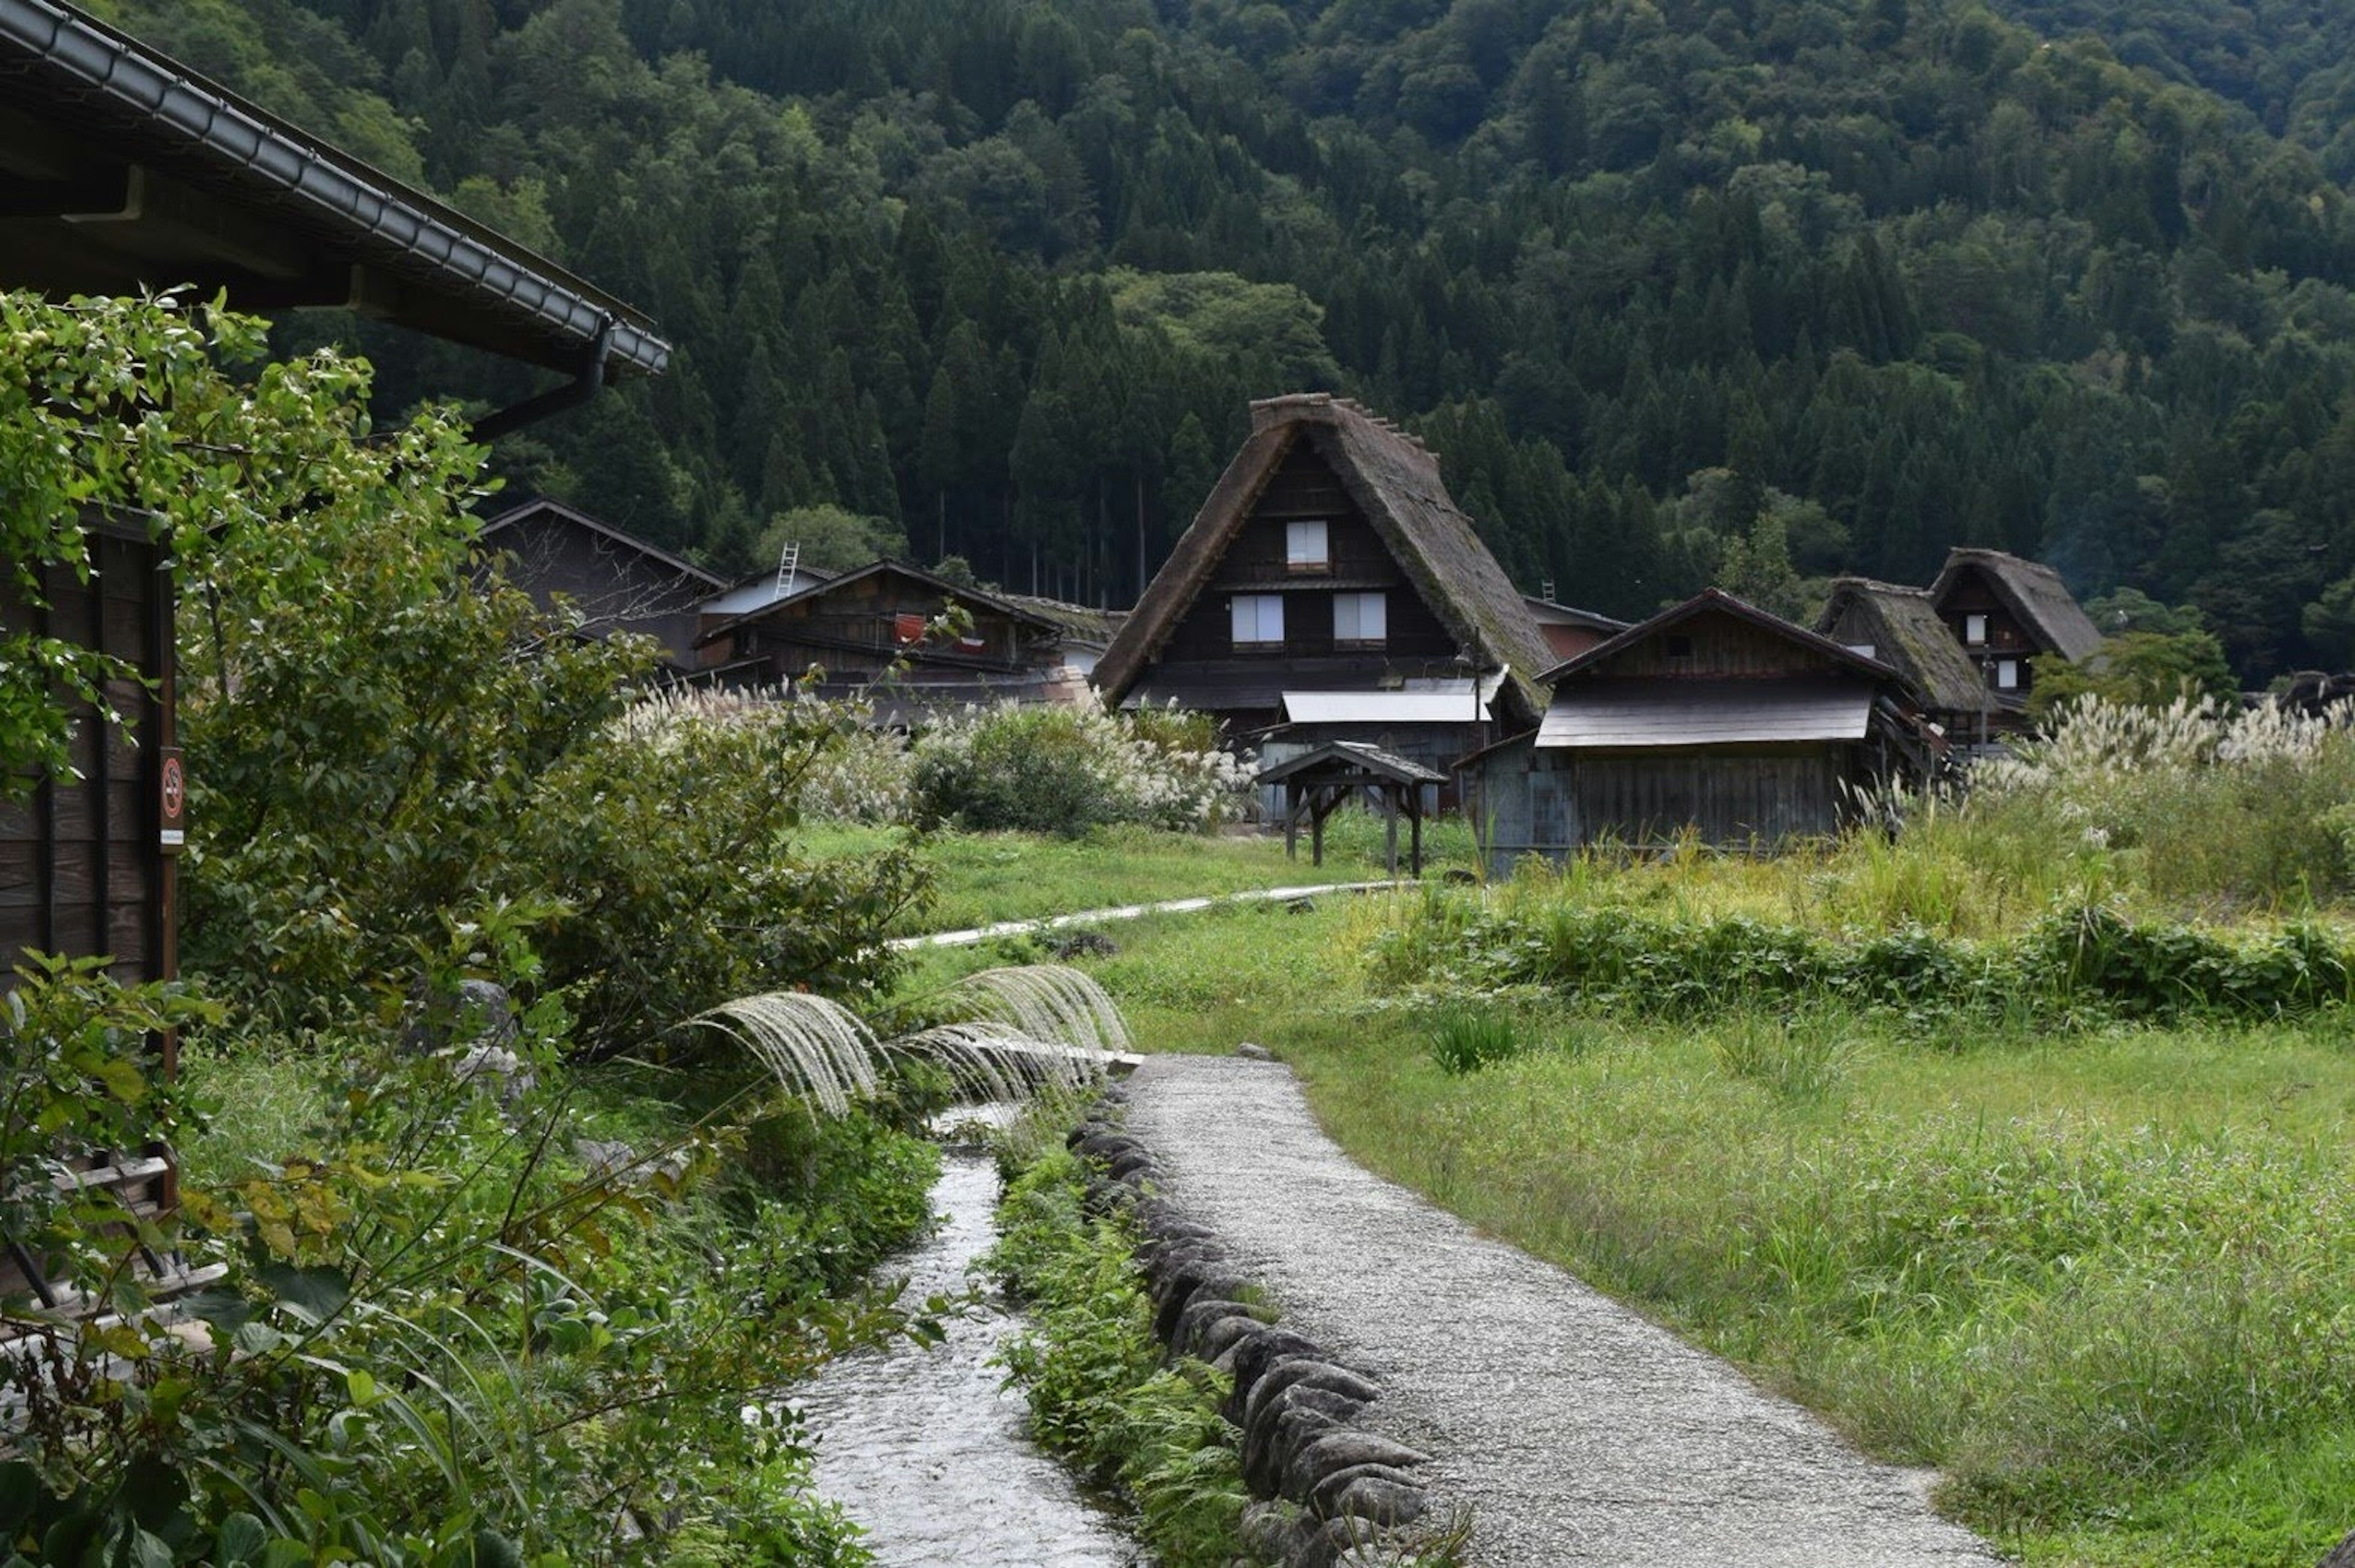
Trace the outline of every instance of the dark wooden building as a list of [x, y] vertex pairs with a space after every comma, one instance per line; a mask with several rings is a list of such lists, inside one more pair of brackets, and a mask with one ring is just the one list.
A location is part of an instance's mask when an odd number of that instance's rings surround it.
[[1986, 740], [2000, 706], [1998, 698], [1937, 613], [1927, 590], [1882, 582], [1859, 577], [1836, 579], [1830, 595], [1814, 627], [1819, 635], [1895, 669], [1920, 700], [1925, 716], [1955, 742], [1966, 744]]
[[1957, 548], [1951, 550], [1942, 571], [1928, 592], [1934, 610], [1998, 700], [1992, 715], [1998, 727], [2016, 729], [2025, 723], [2023, 710], [2040, 660], [2054, 658], [2075, 662], [2096, 652], [2103, 638], [2053, 568], [1991, 549]]
[[1889, 666], [1712, 589], [1547, 672], [1553, 697], [1540, 724], [1465, 761], [1475, 827], [1497, 869], [1528, 853], [1557, 858], [1600, 841], [1638, 846], [1666, 843], [1691, 831], [1710, 845], [1752, 848], [1837, 831], [1852, 815], [1857, 793], [1895, 778], [1916, 777], [1932, 763], [1935, 747], [1905, 680]]
[[1495, 727], [1533, 724], [1545, 701], [1538, 672], [1557, 660], [1525, 602], [1447, 493], [1433, 453], [1348, 400], [1303, 393], [1253, 403], [1252, 433], [1096, 667], [1097, 686], [1107, 703], [1168, 702], [1224, 717], [1231, 735], [1267, 741], [1266, 760], [1335, 740], [1365, 741], [1426, 765], [1443, 765], [1483, 742]]
[[[954, 583], [907, 562], [884, 560], [830, 578], [720, 624], [698, 639], [703, 680], [735, 688], [767, 688], [797, 679], [813, 665], [825, 670], [821, 692], [838, 697], [872, 688], [895, 663], [906, 666], [883, 692], [891, 718], [915, 718], [927, 709], [1002, 699], [1037, 701], [1071, 700], [1079, 693], [1078, 680], [1065, 674], [1070, 631], [1063, 620], [1011, 599]], [[933, 633], [929, 627], [954, 603], [970, 622], [961, 632]]]
[[594, 636], [626, 631], [652, 637], [663, 645], [665, 661], [675, 672], [693, 667], [702, 604], [728, 589], [722, 579], [674, 553], [557, 501], [536, 498], [504, 512], [484, 524], [480, 540], [489, 564], [545, 607], [562, 598], [583, 617], [583, 631]]

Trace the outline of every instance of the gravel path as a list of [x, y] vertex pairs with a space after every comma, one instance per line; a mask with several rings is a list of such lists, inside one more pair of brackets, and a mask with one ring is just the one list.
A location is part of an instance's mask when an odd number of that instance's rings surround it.
[[1267, 1287], [1291, 1326], [1376, 1378], [1386, 1391], [1364, 1423], [1430, 1454], [1433, 1498], [1469, 1504], [1476, 1523], [1470, 1563], [1492, 1568], [1607, 1563], [1654, 1568], [1923, 1568], [2000, 1561], [1975, 1537], [1930, 1511], [1920, 1477], [1864, 1459], [1801, 1408], [1761, 1392], [1728, 1364], [1695, 1349], [1579, 1283], [1359, 1168], [1318, 1130], [1288, 1069], [1236, 1059], [1154, 1056], [1132, 1078], [1129, 1127], [1157, 1157], [1170, 1197], [1214, 1230]]
[[1152, 914], [1198, 912], [1226, 905], [1266, 901], [1285, 901], [1324, 894], [1373, 891], [1407, 885], [1397, 880], [1273, 888], [1113, 907], [1046, 917], [998, 923], [991, 925], [890, 939], [885, 945], [896, 950], [972, 945], [995, 938], [1143, 918]]

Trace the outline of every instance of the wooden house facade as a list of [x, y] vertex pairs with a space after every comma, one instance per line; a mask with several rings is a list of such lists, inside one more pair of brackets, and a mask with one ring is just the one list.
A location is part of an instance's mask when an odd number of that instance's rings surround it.
[[1222, 717], [1231, 738], [1264, 741], [1267, 760], [1335, 741], [1364, 741], [1436, 770], [1490, 738], [1495, 726], [1533, 723], [1545, 699], [1536, 673], [1556, 660], [1525, 603], [1445, 490], [1433, 453], [1351, 401], [1319, 393], [1273, 398], [1252, 404], [1252, 431], [1096, 667], [1096, 686], [1107, 704], [1169, 703]]
[[[814, 666], [825, 672], [818, 691], [838, 697], [875, 688], [895, 664], [903, 667], [883, 692], [895, 717], [915, 718], [922, 710], [1003, 699], [1037, 701], [1072, 700], [1084, 688], [1066, 673], [1068, 628], [1060, 619], [999, 595], [960, 585], [909, 563], [887, 560], [847, 571], [722, 623], [699, 637], [700, 679], [738, 688], [773, 688], [798, 679]], [[966, 621], [960, 630], [936, 630], [934, 623], [954, 605]]]
[[1908, 685], [1892, 667], [1712, 589], [1547, 672], [1553, 697], [1540, 724], [1465, 761], [1474, 822], [1493, 867], [1501, 869], [1526, 854], [1560, 858], [1597, 842], [1657, 846], [1691, 832], [1710, 845], [1753, 849], [1837, 831], [1850, 819], [1859, 792], [1924, 770], [1935, 751]]
[[2016, 730], [2025, 724], [2024, 709], [2040, 660], [2057, 658], [2072, 662], [2088, 657], [2098, 650], [2103, 638], [2053, 568], [1991, 549], [1954, 548], [1928, 594], [1934, 609], [1997, 700], [1990, 713], [1997, 727]]
[[1556, 660], [1567, 661], [1627, 629], [1629, 623], [1576, 607], [1561, 604], [1547, 597], [1523, 596], [1531, 616]]
[[693, 667], [702, 605], [728, 587], [721, 579], [686, 559], [559, 502], [535, 498], [485, 522], [480, 541], [490, 566], [548, 608], [560, 598], [581, 613], [584, 634], [601, 636], [622, 631], [650, 636], [661, 645], [666, 666], [681, 674]]

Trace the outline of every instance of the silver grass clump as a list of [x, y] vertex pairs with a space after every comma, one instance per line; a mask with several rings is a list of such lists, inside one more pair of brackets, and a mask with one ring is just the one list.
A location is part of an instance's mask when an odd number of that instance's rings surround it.
[[1089, 976], [1068, 966], [1045, 965], [983, 971], [960, 981], [947, 995], [973, 1017], [880, 1041], [857, 1017], [834, 1002], [803, 992], [773, 993], [732, 1000], [689, 1020], [726, 1035], [744, 1046], [784, 1087], [828, 1115], [840, 1115], [876, 1087], [883, 1063], [891, 1059], [926, 1061], [945, 1071], [960, 1094], [977, 1101], [1015, 1101], [1050, 1090], [1075, 1088], [1102, 1069], [1105, 1053], [1128, 1050], [1132, 1039], [1114, 1000]]

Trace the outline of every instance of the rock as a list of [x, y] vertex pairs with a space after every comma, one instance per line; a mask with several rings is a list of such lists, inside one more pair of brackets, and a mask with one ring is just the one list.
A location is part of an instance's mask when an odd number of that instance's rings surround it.
[[1232, 1054], [1240, 1058], [1258, 1061], [1272, 1061], [1275, 1060], [1274, 1053], [1265, 1047], [1253, 1042], [1247, 1041], [1239, 1043], [1235, 1048]]
[[1217, 1323], [1235, 1316], [1250, 1317], [1251, 1308], [1242, 1302], [1228, 1297], [1207, 1297], [1198, 1293], [1179, 1315], [1175, 1330], [1167, 1342], [1173, 1349], [1187, 1354], [1199, 1354], [1197, 1348], [1208, 1329]]
[[1317, 1410], [1285, 1408], [1278, 1417], [1266, 1423], [1256, 1441], [1248, 1442], [1242, 1456], [1242, 1473], [1247, 1487], [1255, 1496], [1277, 1496], [1283, 1474], [1291, 1456], [1307, 1445], [1345, 1425], [1340, 1418]]
[[1316, 901], [1308, 896], [1287, 901], [1283, 906], [1287, 913], [1303, 914], [1313, 912], [1316, 907]]
[[1299, 1501], [1308, 1499], [1318, 1481], [1340, 1469], [1361, 1464], [1382, 1464], [1404, 1470], [1428, 1463], [1427, 1456], [1376, 1434], [1347, 1427], [1319, 1438], [1292, 1456], [1284, 1467], [1281, 1494]]
[[1066, 1134], [1065, 1147], [1076, 1150], [1082, 1142], [1092, 1137], [1124, 1136], [1122, 1128], [1107, 1121], [1091, 1118], [1082, 1121]]
[[1216, 1317], [1209, 1318], [1200, 1331], [1193, 1353], [1223, 1371], [1230, 1370], [1231, 1364], [1221, 1365], [1235, 1346], [1246, 1339], [1266, 1330], [1268, 1326], [1253, 1317]]
[[1091, 1136], [1071, 1146], [1073, 1151], [1082, 1157], [1107, 1164], [1121, 1157], [1144, 1152], [1144, 1146], [1140, 1141], [1124, 1133], [1109, 1132]]
[[1329, 1517], [1340, 1512], [1339, 1499], [1351, 1484], [1361, 1479], [1373, 1479], [1406, 1486], [1418, 1485], [1408, 1472], [1387, 1465], [1370, 1463], [1346, 1467], [1330, 1473], [1311, 1488], [1306, 1503], [1311, 1512], [1321, 1517]]
[[1044, 938], [1041, 944], [1046, 952], [1058, 959], [1066, 961], [1081, 957], [1115, 957], [1121, 950], [1114, 942], [1100, 933], [1083, 930], [1072, 930], [1056, 933]]
[[1259, 1562], [1288, 1562], [1295, 1541], [1306, 1521], [1297, 1510], [1282, 1502], [1262, 1501], [1245, 1506], [1237, 1531], [1241, 1543]]
[[1425, 1488], [1411, 1482], [1402, 1483], [1371, 1476], [1361, 1476], [1340, 1489], [1331, 1512], [1365, 1520], [1388, 1529], [1410, 1524], [1425, 1513], [1429, 1504]]
[[1173, 1290], [1156, 1313], [1154, 1328], [1156, 1338], [1166, 1345], [1175, 1345], [1179, 1324], [1186, 1307], [1194, 1300], [1233, 1300], [1252, 1287], [1250, 1281], [1235, 1275], [1221, 1272], [1202, 1275], [1190, 1286]]
[[1111, 1158], [1107, 1165], [1107, 1172], [1115, 1181], [1129, 1182], [1132, 1178], [1150, 1177], [1155, 1172], [1155, 1162], [1151, 1154], [1140, 1147]]
[[1379, 1398], [1379, 1388], [1373, 1382], [1338, 1365], [1311, 1357], [1301, 1357], [1286, 1360], [1264, 1372], [1255, 1384], [1244, 1404], [1244, 1417], [1241, 1424], [1248, 1428], [1263, 1404], [1295, 1388], [1314, 1390], [1348, 1396], [1362, 1405]]
[[1240, 1424], [1252, 1384], [1278, 1360], [1304, 1357], [1322, 1359], [1317, 1346], [1297, 1334], [1280, 1328], [1270, 1328], [1265, 1332], [1239, 1341], [1231, 1362], [1233, 1388], [1220, 1413], [1231, 1422]]
[[2318, 1568], [2355, 1568], [2355, 1532], [2351, 1532], [2319, 1563]]
[[1344, 1557], [1372, 1551], [1380, 1546], [1380, 1531], [1363, 1520], [1344, 1516], [1323, 1521], [1289, 1562], [1296, 1568], [1335, 1568]]

